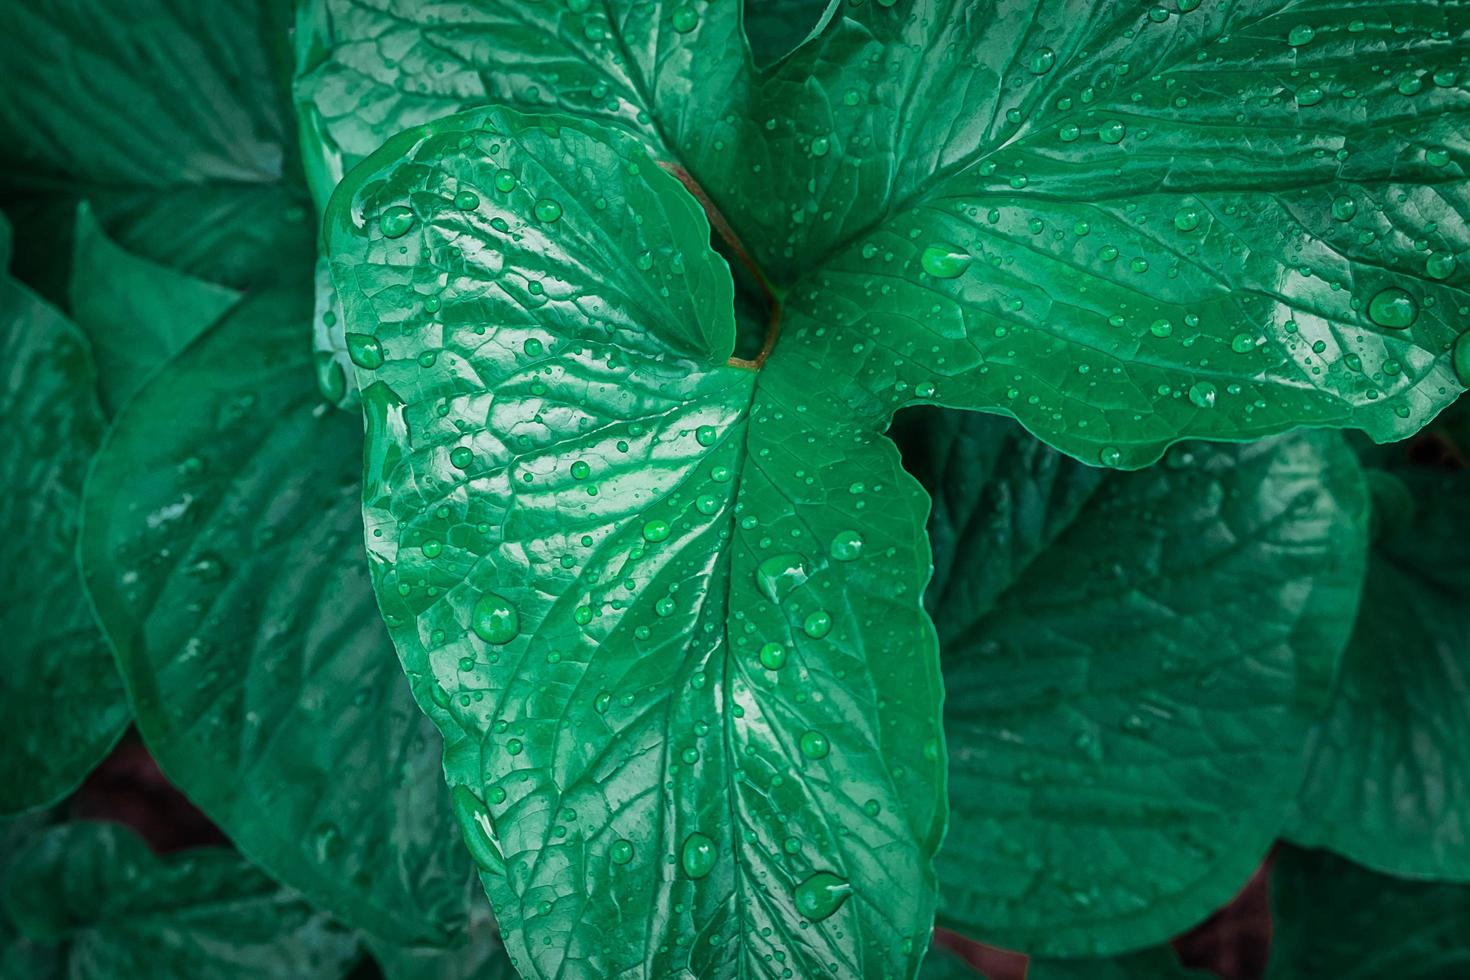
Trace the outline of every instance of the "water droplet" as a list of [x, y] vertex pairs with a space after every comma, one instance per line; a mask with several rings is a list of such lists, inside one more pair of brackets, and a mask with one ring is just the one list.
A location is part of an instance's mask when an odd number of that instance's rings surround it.
[[466, 469], [474, 462], [474, 453], [470, 448], [463, 446], [459, 446], [450, 451], [450, 462], [455, 467], [462, 470]]
[[1430, 166], [1437, 168], [1447, 165], [1450, 159], [1450, 154], [1448, 150], [1442, 147], [1432, 147], [1426, 149], [1424, 154], [1425, 162]]
[[1029, 70], [1036, 75], [1044, 75], [1052, 69], [1056, 61], [1056, 57], [1054, 51], [1048, 47], [1040, 47], [1032, 56], [1029, 63]]
[[570, 474], [576, 480], [584, 480], [589, 477], [591, 470], [590, 465], [582, 460], [577, 460], [572, 463], [570, 467]]
[[1243, 332], [1235, 335], [1231, 342], [1232, 350], [1238, 353], [1243, 354], [1251, 352], [1257, 346], [1255, 337], [1248, 333]]
[[699, 13], [693, 6], [686, 4], [675, 9], [671, 17], [671, 22], [674, 29], [680, 33], [687, 33], [694, 30], [698, 26], [700, 19]]
[[794, 590], [807, 580], [808, 574], [804, 559], [799, 553], [784, 553], [769, 557], [758, 564], [755, 573], [755, 583], [760, 590], [771, 602], [780, 603]]
[[847, 562], [856, 560], [861, 556], [864, 545], [864, 541], [860, 534], [853, 530], [847, 530], [838, 533], [832, 540], [830, 546], [830, 554], [835, 560]]
[[695, 433], [696, 441], [701, 445], [707, 447], [714, 445], [717, 439], [718, 434], [716, 429], [712, 426], [705, 425], [697, 427]]
[[480, 199], [476, 193], [467, 190], [463, 190], [456, 194], [454, 200], [454, 204], [457, 209], [463, 211], [469, 211], [478, 208], [480, 203]]
[[834, 914], [845, 902], [851, 894], [852, 888], [849, 882], [829, 872], [822, 871], [813, 875], [796, 887], [794, 894], [797, 910], [807, 921], [820, 922]]
[[555, 222], [562, 216], [563, 210], [559, 202], [549, 198], [542, 198], [537, 200], [533, 208], [533, 213], [537, 220], [547, 223]]
[[314, 358], [318, 388], [323, 398], [332, 403], [339, 403], [345, 395], [347, 390], [346, 374], [339, 360], [326, 352], [318, 352]]
[[951, 279], [962, 275], [974, 259], [967, 251], [957, 246], [935, 244], [925, 248], [921, 255], [920, 261], [923, 269], [930, 276], [941, 279]]
[[505, 875], [505, 864], [493, 823], [487, 807], [469, 788], [463, 785], [455, 785], [451, 791], [452, 807], [461, 829], [462, 836], [471, 855], [477, 866], [486, 873], [497, 875]]
[[666, 521], [659, 519], [652, 519], [645, 523], [642, 530], [642, 535], [645, 540], [651, 542], [659, 542], [668, 538], [671, 532], [670, 526]]
[[494, 592], [486, 592], [477, 599], [472, 610], [471, 626], [476, 635], [487, 643], [501, 645], [511, 641], [520, 633], [519, 611], [507, 599]]
[[1388, 287], [1376, 294], [1369, 303], [1368, 312], [1370, 319], [1380, 326], [1392, 329], [1404, 329], [1413, 324], [1418, 314], [1418, 305], [1409, 293], [1398, 287]]
[[1456, 256], [1446, 253], [1432, 253], [1426, 261], [1426, 274], [1432, 278], [1442, 280], [1449, 278], [1455, 271], [1457, 264]]
[[832, 626], [832, 619], [828, 611], [819, 609], [809, 614], [803, 621], [803, 630], [809, 636], [815, 639], [821, 639], [830, 633]]
[[1417, 75], [1406, 75], [1398, 81], [1397, 89], [1401, 95], [1411, 96], [1419, 93], [1423, 88], [1423, 78]]
[[1112, 120], [1102, 124], [1098, 131], [1098, 137], [1105, 144], [1119, 144], [1126, 135], [1126, 126], [1122, 121]]
[[613, 843], [609, 851], [609, 857], [613, 864], [620, 865], [627, 865], [632, 859], [635, 852], [632, 843], [626, 839], [619, 839]]
[[1470, 387], [1470, 331], [1465, 331], [1455, 342], [1452, 353], [1452, 367], [1461, 384]]
[[703, 878], [712, 871], [717, 861], [718, 853], [716, 846], [710, 838], [698, 831], [687, 836], [681, 848], [681, 865], [686, 875], [695, 879]]
[[495, 189], [501, 192], [510, 192], [516, 187], [518, 182], [516, 176], [510, 171], [506, 169], [502, 169], [497, 171], [494, 182]]
[[784, 646], [776, 642], [767, 642], [761, 648], [758, 655], [762, 666], [772, 671], [779, 670], [784, 666], [787, 660], [787, 652]]
[[349, 356], [353, 363], [367, 370], [374, 370], [382, 366], [385, 361], [384, 353], [380, 342], [371, 335], [356, 333], [348, 333], [345, 337]]
[[1171, 321], [1164, 318], [1159, 318], [1152, 322], [1150, 326], [1150, 331], [1155, 337], [1166, 338], [1172, 335], [1174, 329]]
[[1315, 29], [1308, 25], [1299, 25], [1292, 28], [1288, 34], [1287, 40], [1289, 45], [1294, 46], [1302, 46], [1311, 42], [1315, 36]]
[[810, 146], [810, 152], [813, 157], [824, 157], [830, 151], [830, 138], [823, 136], [819, 136], [812, 139]]
[[1191, 206], [1179, 210], [1174, 217], [1174, 223], [1177, 229], [1184, 232], [1196, 230], [1200, 226], [1201, 218], [1199, 211]]
[[1355, 215], [1357, 211], [1357, 205], [1354, 199], [1344, 195], [1335, 198], [1332, 203], [1331, 210], [1333, 218], [1339, 221], [1350, 221]]
[[1191, 386], [1188, 393], [1190, 401], [1198, 407], [1208, 409], [1216, 406], [1217, 392], [1215, 384], [1201, 381]]
[[799, 741], [800, 750], [807, 758], [818, 759], [826, 757], [829, 753], [830, 749], [829, 741], [825, 735], [815, 730], [809, 730], [802, 735]]
[[712, 515], [718, 511], [720, 504], [720, 499], [716, 496], [712, 494], [703, 494], [695, 499], [695, 507], [702, 514], [707, 516]]
[[385, 210], [379, 218], [379, 226], [384, 236], [391, 239], [399, 238], [408, 232], [415, 222], [416, 218], [412, 210], [406, 206], [396, 205]]
[[1310, 107], [1320, 104], [1324, 98], [1324, 91], [1319, 85], [1309, 83], [1300, 87], [1295, 93], [1294, 97], [1297, 104], [1302, 107]]
[[1122, 450], [1114, 446], [1106, 446], [1101, 449], [1099, 453], [1099, 460], [1104, 466], [1113, 467], [1119, 466], [1123, 460]]

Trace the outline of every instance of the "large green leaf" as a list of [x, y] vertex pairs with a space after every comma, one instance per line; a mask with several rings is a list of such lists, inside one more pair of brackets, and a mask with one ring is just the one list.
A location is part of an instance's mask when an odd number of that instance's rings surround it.
[[119, 415], [94, 465], [87, 488], [81, 550], [87, 585], [122, 667], [140, 730], [167, 776], [222, 827], [251, 859], [347, 922], [396, 941], [446, 943], [463, 928], [471, 876], [454, 839], [448, 796], [440, 775], [441, 740], [412, 700], [377, 612], [363, 559], [360, 509], [361, 431], [356, 420], [327, 410], [313, 388], [305, 326], [310, 299], [302, 289], [248, 298], [149, 382]]
[[8, 729], [5, 751], [0, 752], [0, 814], [53, 802], [70, 791], [115, 742], [129, 719], [122, 688], [103, 639], [88, 612], [74, 558], [80, 491], [91, 455], [101, 439], [104, 421], [97, 399], [97, 374], [85, 336], [59, 312], [0, 270], [0, 411], [8, 441], [0, 467], [0, 482], [6, 488], [0, 508], [0, 637], [0, 712]]
[[1374, 500], [1376, 529], [1362, 605], [1330, 712], [1315, 731], [1291, 837], [1302, 844], [1329, 847], [1364, 865], [1390, 873], [1470, 882], [1470, 676], [1470, 542], [1465, 507], [1470, 498], [1470, 473], [1412, 469], [1406, 459], [1397, 467], [1368, 470]]
[[1249, 439], [1301, 425], [1361, 427], [1379, 441], [1409, 435], [1460, 392], [1449, 351], [1464, 327], [1470, 199], [1459, 65], [1470, 50], [1470, 7], [1460, 3], [1245, 0], [1185, 7], [1121, 3], [1079, 8], [1066, 0], [975, 4], [965, 0], [902, 0], [844, 5], [812, 41], [760, 72], [740, 36], [740, 4], [667, 2], [542, 3], [496, 0], [428, 8], [402, 0], [316, 0], [298, 87], [313, 153], [332, 178], [397, 130], [484, 101], [584, 115], [636, 135], [663, 164], [689, 177], [723, 214], [716, 226], [785, 297], [784, 330], [820, 363], [860, 347], [869, 353], [863, 385], [881, 398], [911, 397], [1014, 415], [1044, 439], [1085, 460], [1129, 467], [1150, 462], [1180, 436]]
[[517, 980], [518, 975], [510, 961], [488, 907], [481, 898], [471, 911], [467, 943], [448, 948], [394, 946], [368, 937], [368, 944], [386, 980]]
[[1356, 460], [1337, 434], [1306, 433], [1246, 446], [1180, 444], [1160, 467], [1131, 474], [1087, 468], [1040, 444], [1003, 419], [929, 409], [906, 420], [905, 457], [935, 500], [930, 526], [937, 570], [927, 598], [944, 653], [952, 826], [941, 860], [941, 922], [977, 938], [1047, 956], [1099, 955], [1160, 943], [1228, 901], [1260, 863], [1286, 818], [1301, 778], [1303, 749], [1314, 714], [1326, 703], [1339, 653], [1347, 641], [1364, 573], [1368, 504]]
[[1172, 949], [1163, 946], [1125, 955], [1104, 959], [1032, 959], [1028, 966], [1025, 980], [1206, 980], [1214, 974], [1185, 969]]
[[207, 282], [131, 253], [110, 241], [85, 202], [77, 211], [69, 305], [72, 316], [90, 338], [97, 360], [103, 406], [112, 414], [160, 364], [181, 349], [240, 298], [237, 291]]
[[1267, 980], [1301, 980], [1320, 977], [1335, 980], [1461, 980], [1470, 973], [1470, 888], [1460, 885], [1417, 882], [1376, 874], [1330, 853], [1283, 847], [1278, 854], [1272, 874], [1272, 938]]
[[287, 79], [285, 0], [129, 0], [0, 0], [0, 91], [7, 93], [0, 101], [0, 197], [29, 244], [19, 257], [18, 271], [58, 300], [65, 291], [76, 201], [90, 200], [104, 229], [124, 249], [208, 280], [240, 288], [305, 273], [314, 243], [307, 223], [308, 205], [301, 183]]
[[3, 889], [5, 912], [21, 933], [0, 952], [0, 977], [13, 980], [250, 980], [279, 977], [294, 980], [339, 980], [357, 954], [354, 936], [266, 877], [231, 851], [211, 847], [159, 859], [131, 832], [116, 824], [76, 823], [59, 826], [25, 842], [25, 849], [9, 866]]
[[536, 121], [507, 110], [485, 110], [402, 134], [349, 175], [329, 207], [325, 231], [362, 385], [369, 432], [364, 502], [377, 595], [418, 699], [444, 730], [457, 810], [516, 964], [524, 975], [684, 975], [913, 976], [928, 940], [936, 890], [931, 860], [944, 828], [944, 764], [936, 642], [920, 601], [930, 562], [922, 528], [925, 498], [882, 433], [888, 418], [854, 382], [861, 358], [834, 358], [821, 374], [777, 349], [758, 372], [728, 359], [735, 340], [731, 279], [696, 202], [631, 141], [574, 121]]

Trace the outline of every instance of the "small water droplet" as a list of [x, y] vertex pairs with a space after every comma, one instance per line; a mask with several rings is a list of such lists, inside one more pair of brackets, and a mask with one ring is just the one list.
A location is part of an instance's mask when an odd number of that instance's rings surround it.
[[819, 609], [809, 614], [803, 621], [803, 630], [811, 638], [820, 639], [829, 634], [832, 628], [832, 619], [828, 611]]
[[533, 213], [537, 220], [546, 223], [556, 222], [562, 216], [563, 210], [560, 203], [550, 198], [542, 198], [537, 200], [533, 208]]
[[861, 556], [864, 545], [864, 540], [858, 532], [853, 530], [847, 530], [838, 533], [832, 540], [830, 546], [831, 557], [836, 560], [845, 562], [857, 560]]
[[1297, 104], [1302, 107], [1310, 107], [1320, 104], [1324, 98], [1324, 92], [1321, 87], [1313, 83], [1308, 83], [1296, 90], [1294, 97]]
[[717, 439], [718, 434], [716, 429], [712, 426], [705, 425], [697, 427], [695, 433], [696, 441], [701, 445], [707, 447], [714, 445]]
[[1427, 258], [1425, 267], [1427, 275], [1434, 279], [1441, 280], [1449, 278], [1454, 272], [1457, 266], [1457, 260], [1454, 255], [1446, 253], [1433, 253]]
[[713, 870], [718, 858], [718, 853], [715, 843], [707, 836], [697, 831], [687, 836], [681, 848], [681, 866], [688, 877], [695, 879], [703, 878]]
[[953, 279], [963, 274], [974, 259], [969, 252], [957, 246], [944, 244], [934, 244], [925, 248], [921, 255], [920, 262], [924, 272], [936, 279]]
[[454, 204], [457, 209], [463, 211], [469, 211], [478, 208], [480, 201], [478, 195], [471, 191], [463, 190], [456, 194], [454, 200]]
[[796, 887], [794, 897], [798, 912], [810, 922], [820, 922], [831, 916], [845, 903], [852, 891], [850, 883], [834, 874], [822, 870], [811, 876]]
[[473, 607], [471, 625], [474, 633], [487, 643], [499, 645], [507, 643], [516, 637], [520, 630], [519, 614], [514, 605], [504, 597], [494, 592], [486, 592], [477, 599]]
[[830, 750], [830, 743], [825, 735], [815, 730], [809, 730], [802, 735], [799, 741], [799, 746], [802, 754], [812, 759], [818, 759], [826, 757]]
[[1126, 135], [1126, 126], [1122, 121], [1112, 120], [1102, 124], [1098, 131], [1098, 137], [1105, 144], [1119, 144]]
[[1199, 211], [1192, 207], [1186, 207], [1179, 210], [1174, 217], [1174, 223], [1177, 229], [1184, 232], [1196, 230], [1202, 221]]
[[686, 4], [675, 9], [671, 17], [671, 22], [674, 29], [680, 33], [689, 33], [699, 25], [700, 15], [692, 5]]
[[1104, 466], [1113, 467], [1119, 466], [1123, 460], [1122, 450], [1114, 446], [1106, 446], [1101, 449], [1099, 453], [1099, 460]]
[[659, 519], [652, 519], [645, 523], [642, 530], [642, 535], [645, 540], [651, 542], [659, 542], [668, 538], [671, 532], [670, 526], [666, 521]]
[[1217, 390], [1215, 385], [1209, 382], [1200, 381], [1194, 384], [1189, 390], [1189, 399], [1196, 407], [1208, 409], [1216, 406]]
[[609, 857], [613, 864], [620, 865], [627, 865], [632, 859], [636, 850], [628, 839], [619, 839], [613, 843], [609, 851]]
[[780, 670], [787, 662], [787, 651], [782, 644], [773, 641], [765, 643], [760, 649], [758, 656], [763, 667], [773, 671]]
[[417, 220], [411, 208], [400, 205], [395, 205], [385, 210], [379, 218], [379, 226], [385, 238], [396, 239], [407, 233]]
[[1048, 47], [1039, 47], [1030, 59], [1028, 67], [1032, 74], [1043, 75], [1049, 72], [1055, 64], [1056, 58], [1054, 51]]
[[1346, 195], [1337, 197], [1332, 201], [1331, 210], [1333, 218], [1339, 221], [1350, 221], [1355, 215], [1357, 211], [1357, 205], [1354, 199]]
[[1408, 292], [1398, 287], [1388, 287], [1379, 292], [1370, 300], [1368, 311], [1370, 319], [1380, 326], [1392, 329], [1405, 329], [1413, 324], [1418, 314], [1418, 305]]
[[1315, 36], [1315, 32], [1314, 28], [1308, 25], [1298, 25], [1290, 30], [1287, 37], [1288, 44], [1292, 46], [1302, 46], [1311, 42]]

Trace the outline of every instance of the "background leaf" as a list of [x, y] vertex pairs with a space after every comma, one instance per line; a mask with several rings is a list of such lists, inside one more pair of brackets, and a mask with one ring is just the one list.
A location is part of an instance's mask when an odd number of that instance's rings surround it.
[[1404, 453], [1392, 468], [1368, 470], [1375, 511], [1375, 531], [1362, 605], [1330, 710], [1313, 734], [1307, 770], [1289, 836], [1303, 845], [1331, 848], [1368, 867], [1395, 874], [1444, 880], [1470, 881], [1470, 720], [1464, 708], [1470, 695], [1470, 564], [1466, 560], [1466, 501], [1470, 499], [1470, 472], [1439, 472], [1411, 466]]
[[177, 352], [238, 300], [240, 293], [134, 255], [110, 241], [85, 202], [78, 207], [68, 304], [73, 317], [90, 339], [98, 364], [103, 406], [111, 415], [153, 370]]
[[732, 284], [695, 200], [629, 140], [569, 119], [535, 119], [488, 109], [397, 136], [342, 183], [327, 212], [326, 237], [359, 368], [369, 432], [364, 504], [378, 596], [418, 699], [444, 730], [457, 810], [519, 970], [543, 978], [567, 970], [759, 974], [778, 962], [798, 975], [913, 976], [930, 934], [934, 881], [930, 863], [945, 821], [937, 652], [919, 601], [929, 560], [922, 533], [923, 497], [880, 432], [886, 423], [855, 406], [849, 364], [834, 361], [827, 380], [768, 363], [758, 374], [728, 360], [734, 344]]
[[6, 912], [27, 939], [6, 946], [0, 972], [7, 980], [65, 978], [69, 980], [253, 980], [264, 977], [290, 977], [294, 980], [339, 980], [358, 954], [352, 935], [225, 849], [199, 849], [160, 859], [151, 854], [141, 840], [117, 824], [77, 823], [59, 826], [25, 841], [24, 851], [9, 864], [3, 894]]
[[463, 927], [470, 879], [467, 863], [454, 844], [448, 798], [440, 776], [441, 740], [414, 706], [374, 604], [361, 549], [359, 422], [327, 410], [313, 388], [304, 326], [310, 301], [303, 290], [250, 297], [169, 364], [123, 409], [98, 456], [88, 485], [81, 551], [88, 588], [122, 667], [141, 732], [165, 773], [258, 864], [351, 924], [400, 942], [448, 943]]
[[1248, 879], [1280, 831], [1301, 777], [1303, 747], [1314, 715], [1326, 704], [1336, 663], [1352, 625], [1365, 560], [1367, 501], [1356, 460], [1337, 434], [1306, 433], [1247, 446], [1183, 445], [1160, 467], [1130, 475], [1079, 465], [992, 416], [930, 411], [899, 419], [909, 463], [935, 499], [930, 525], [937, 569], [927, 597], [943, 650], [952, 821], [941, 860], [941, 922], [977, 938], [1049, 957], [1110, 954], [1162, 942], [1226, 902]]
[[55, 309], [0, 270], [0, 348], [5, 372], [0, 377], [0, 410], [10, 442], [0, 465], [0, 482], [7, 488], [0, 509], [0, 596], [0, 709], [9, 731], [5, 753], [0, 753], [0, 814], [51, 803], [68, 793], [107, 752], [126, 726], [129, 712], [105, 643], [86, 606], [74, 553], [81, 485], [92, 454], [101, 438], [104, 420], [97, 402], [97, 375], [85, 336]]
[[1388, 976], [1408, 980], [1458, 980], [1470, 970], [1470, 888], [1451, 884], [1431, 884], [1404, 880], [1373, 873], [1327, 852], [1284, 847], [1277, 854], [1271, 880], [1273, 928], [1268, 980], [1296, 980], [1303, 977], [1332, 977], [1336, 980], [1377, 980]]
[[510, 962], [487, 903], [480, 897], [471, 910], [467, 944], [449, 948], [395, 946], [367, 937], [367, 942], [386, 980], [517, 980], [519, 975]]

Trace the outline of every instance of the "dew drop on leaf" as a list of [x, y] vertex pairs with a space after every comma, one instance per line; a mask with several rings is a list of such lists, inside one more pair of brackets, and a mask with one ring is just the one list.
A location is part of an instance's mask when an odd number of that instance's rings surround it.
[[473, 605], [471, 626], [476, 635], [488, 643], [499, 645], [507, 643], [519, 634], [520, 624], [518, 611], [511, 602], [493, 591], [481, 595]]
[[1297, 104], [1302, 107], [1310, 107], [1320, 104], [1324, 98], [1324, 93], [1321, 87], [1312, 83], [1308, 83], [1297, 89], [1294, 96]]
[[1459, 336], [1454, 345], [1452, 353], [1452, 366], [1457, 377], [1461, 384], [1470, 387], [1470, 331], [1466, 331]]
[[687, 33], [694, 30], [698, 26], [700, 19], [698, 11], [691, 5], [685, 4], [675, 9], [672, 15], [671, 22], [675, 30], [681, 33]]
[[787, 652], [784, 646], [779, 643], [772, 641], [764, 644], [761, 648], [758, 655], [762, 666], [771, 671], [780, 670], [785, 664], [787, 660]]
[[962, 275], [974, 259], [968, 252], [958, 246], [943, 244], [935, 244], [925, 248], [921, 255], [920, 262], [924, 272], [935, 278], [944, 279], [952, 279]]
[[1105, 144], [1119, 144], [1126, 135], [1126, 125], [1117, 119], [1103, 123], [1098, 129], [1098, 138]]
[[505, 872], [505, 862], [499, 846], [493, 823], [487, 807], [469, 788], [461, 784], [451, 790], [452, 807], [468, 850], [477, 866], [486, 873], [503, 876]]
[[1204, 381], [1193, 384], [1189, 390], [1189, 399], [1195, 406], [1206, 409], [1215, 407], [1217, 396], [1217, 390], [1214, 384]]
[[562, 216], [563, 210], [560, 203], [550, 198], [542, 198], [537, 200], [533, 208], [533, 213], [537, 220], [546, 223], [556, 222]]
[[1054, 51], [1048, 47], [1040, 47], [1031, 57], [1028, 67], [1032, 74], [1043, 75], [1049, 72], [1055, 64], [1056, 58]]
[[1315, 29], [1308, 25], [1298, 25], [1290, 30], [1287, 39], [1289, 45], [1294, 46], [1302, 46], [1311, 42], [1315, 36]]
[[850, 883], [830, 872], [821, 871], [814, 874], [797, 886], [794, 895], [797, 911], [810, 922], [820, 922], [831, 916], [845, 903], [852, 891]]
[[715, 442], [717, 438], [717, 430], [712, 426], [704, 425], [697, 428], [695, 432], [696, 441], [701, 445], [707, 447], [712, 446]]
[[642, 530], [642, 535], [645, 540], [651, 542], [659, 542], [668, 538], [671, 530], [670, 526], [666, 521], [659, 519], [652, 519], [645, 523]]
[[825, 735], [814, 730], [809, 730], [801, 736], [799, 743], [802, 754], [811, 759], [820, 759], [829, 755], [830, 747], [829, 741]]
[[1388, 287], [1379, 292], [1370, 300], [1368, 311], [1370, 319], [1380, 326], [1392, 329], [1406, 329], [1414, 323], [1418, 314], [1418, 305], [1409, 293], [1398, 287]]
[[718, 854], [716, 846], [708, 836], [698, 832], [693, 832], [684, 840], [681, 850], [680, 864], [685, 874], [690, 878], [697, 879], [707, 876], [714, 868]]
[[1457, 266], [1457, 261], [1454, 255], [1446, 253], [1433, 253], [1427, 258], [1425, 267], [1427, 275], [1434, 279], [1441, 280], [1449, 278], [1454, 272]]
[[457, 209], [463, 211], [470, 211], [478, 208], [480, 201], [479, 196], [470, 191], [467, 190], [457, 193], [454, 199], [454, 204]]
[[631, 861], [635, 853], [632, 843], [626, 839], [618, 839], [610, 848], [609, 855], [611, 862], [616, 865], [626, 865]]
[[1353, 198], [1343, 195], [1335, 198], [1332, 203], [1331, 210], [1333, 218], [1339, 221], [1349, 221], [1356, 215], [1357, 205]]
[[453, 466], [462, 470], [466, 469], [474, 462], [474, 454], [472, 450], [467, 447], [461, 446], [453, 449], [450, 453], [450, 461]]
[[374, 370], [382, 366], [385, 361], [383, 350], [379, 341], [371, 335], [358, 333], [348, 333], [345, 337], [349, 356], [354, 364], [367, 370]]
[[758, 564], [755, 573], [755, 582], [760, 591], [772, 602], [780, 603], [795, 589], [807, 580], [808, 574], [804, 559], [799, 553], [784, 553], [769, 557]]
[[517, 178], [512, 172], [506, 169], [500, 169], [496, 174], [494, 181], [495, 189], [501, 192], [511, 192], [517, 185]]
[[379, 226], [384, 236], [391, 239], [399, 238], [408, 232], [415, 222], [415, 215], [411, 209], [402, 205], [395, 205], [385, 210], [379, 218]]
[[853, 530], [847, 530], [838, 533], [832, 540], [830, 547], [830, 554], [833, 559], [846, 562], [856, 560], [861, 556], [864, 545], [864, 541], [860, 534]]
[[830, 633], [832, 626], [832, 620], [830, 614], [825, 610], [819, 609], [809, 614], [803, 622], [803, 630], [809, 636], [815, 639], [821, 639]]

